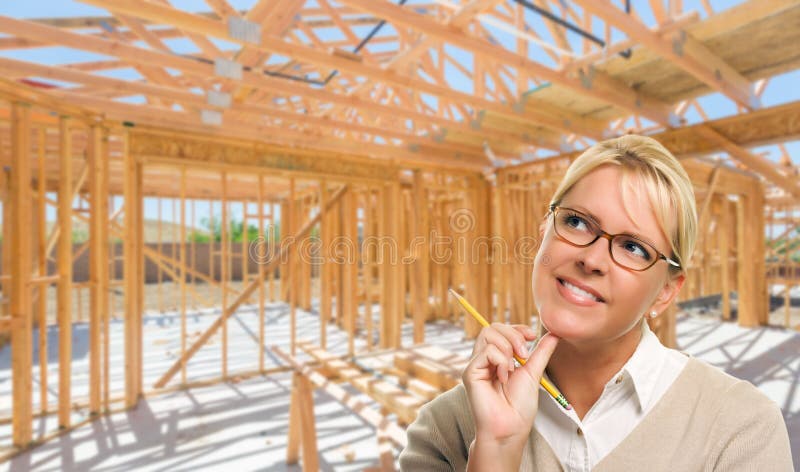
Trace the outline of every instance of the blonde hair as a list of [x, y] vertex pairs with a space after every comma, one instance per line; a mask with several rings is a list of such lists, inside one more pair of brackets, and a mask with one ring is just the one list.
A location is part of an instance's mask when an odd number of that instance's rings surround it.
[[638, 177], [638, 183], [644, 188], [659, 225], [670, 242], [672, 255], [667, 255], [680, 263], [680, 270], [669, 265], [675, 270], [685, 274], [696, 243], [697, 231], [697, 216], [695, 198], [691, 182], [686, 172], [675, 157], [662, 145], [654, 139], [637, 135], [627, 135], [600, 142], [587, 149], [571, 164], [551, 199], [551, 205], [558, 205], [577, 182], [590, 172], [603, 165], [618, 165], [623, 169], [622, 180], [623, 202], [629, 201], [625, 197], [627, 176]]

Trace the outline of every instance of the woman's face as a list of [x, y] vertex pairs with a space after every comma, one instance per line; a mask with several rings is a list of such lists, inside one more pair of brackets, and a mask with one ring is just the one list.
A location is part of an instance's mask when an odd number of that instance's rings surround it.
[[[587, 247], [576, 247], [559, 238], [553, 231], [553, 216], [549, 216], [542, 235], [543, 240], [534, 262], [532, 286], [534, 297], [541, 321], [551, 333], [573, 344], [601, 344], [627, 337], [638, 342], [638, 334], [632, 329], [650, 310], [664, 311], [683, 283], [683, 276], [670, 279], [667, 262], [660, 260], [647, 270], [639, 272], [628, 270], [616, 264], [610, 256], [608, 239], [600, 238]], [[631, 188], [626, 194], [628, 200], [624, 206], [621, 185], [622, 172], [619, 166], [608, 165], [599, 167], [579, 180], [560, 202], [560, 206], [577, 210], [593, 217], [603, 230], [611, 234], [626, 233], [640, 236], [651, 244], [660, 252], [669, 256], [671, 252], [667, 237], [662, 233], [646, 195]], [[593, 297], [573, 287], [581, 287]], [[638, 181], [634, 178], [630, 178], [627, 185]]]

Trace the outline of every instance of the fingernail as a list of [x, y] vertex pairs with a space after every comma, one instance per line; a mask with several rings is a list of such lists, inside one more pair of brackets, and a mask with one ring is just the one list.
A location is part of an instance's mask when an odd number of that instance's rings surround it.
[[521, 354], [521, 357], [527, 358], [529, 355], [529, 353], [527, 345], [523, 344], [521, 346], [520, 344], [519, 350]]

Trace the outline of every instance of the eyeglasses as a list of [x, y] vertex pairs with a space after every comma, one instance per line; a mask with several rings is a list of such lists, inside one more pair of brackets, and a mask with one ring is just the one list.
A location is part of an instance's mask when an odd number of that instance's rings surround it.
[[601, 229], [589, 216], [577, 210], [551, 205], [550, 209], [554, 220], [554, 229], [557, 236], [566, 242], [577, 247], [586, 247], [592, 244], [602, 237], [609, 241], [609, 252], [613, 261], [624, 268], [636, 271], [643, 271], [651, 267], [661, 259], [676, 268], [680, 268], [680, 264], [664, 255], [648, 243], [628, 234], [610, 234]]

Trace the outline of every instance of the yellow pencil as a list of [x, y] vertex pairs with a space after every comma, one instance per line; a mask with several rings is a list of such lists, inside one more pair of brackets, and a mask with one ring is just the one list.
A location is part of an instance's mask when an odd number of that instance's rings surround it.
[[[453, 290], [451, 288], [449, 291], [469, 314], [484, 327], [488, 327], [490, 325], [483, 316], [479, 313], [461, 296]], [[565, 409], [570, 410], [571, 406], [564, 396], [546, 379], [542, 376], [540, 383], [545, 390]], [[526, 360], [521, 358], [514, 354], [514, 358], [522, 365], [526, 365]]]

